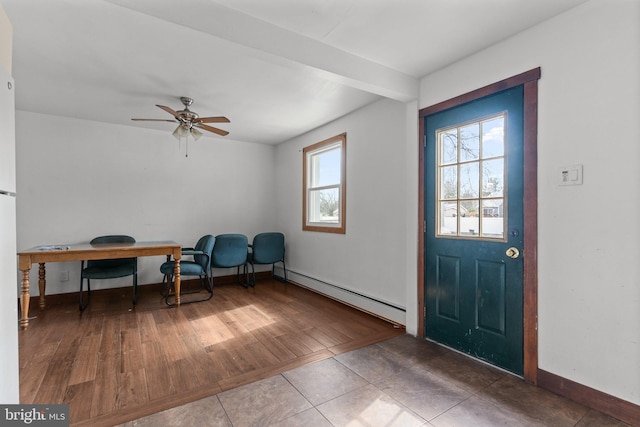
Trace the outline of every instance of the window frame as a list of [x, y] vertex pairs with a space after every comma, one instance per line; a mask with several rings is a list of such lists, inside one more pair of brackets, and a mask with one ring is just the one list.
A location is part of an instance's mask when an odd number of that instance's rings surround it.
[[[327, 139], [303, 148], [303, 180], [302, 215], [302, 227], [303, 231], [309, 231], [342, 234], [346, 234], [346, 132]], [[309, 195], [311, 191], [327, 187], [328, 186], [314, 187], [310, 187], [310, 177], [313, 170], [310, 160], [311, 156], [330, 149], [334, 145], [339, 146], [340, 152], [340, 181], [338, 185], [339, 202], [338, 219], [338, 223], [334, 224], [315, 222], [309, 221]]]

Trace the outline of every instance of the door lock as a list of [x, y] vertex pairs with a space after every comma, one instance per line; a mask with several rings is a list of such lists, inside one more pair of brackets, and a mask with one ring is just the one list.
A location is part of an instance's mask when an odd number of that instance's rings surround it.
[[515, 247], [511, 247], [506, 250], [506, 255], [511, 258], [514, 259], [518, 258], [520, 254], [520, 251]]

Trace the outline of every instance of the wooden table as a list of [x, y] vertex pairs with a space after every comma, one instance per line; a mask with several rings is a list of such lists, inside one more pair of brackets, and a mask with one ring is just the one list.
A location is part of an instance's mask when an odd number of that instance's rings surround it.
[[181, 245], [173, 241], [150, 241], [148, 242], [95, 244], [83, 243], [55, 248], [50, 246], [35, 247], [18, 253], [19, 261], [19, 269], [22, 273], [20, 302], [21, 306], [20, 328], [27, 329], [29, 321], [30, 284], [29, 275], [32, 264], [39, 263], [39, 309], [45, 309], [46, 272], [44, 263], [51, 262], [60, 262], [107, 259], [128, 258], [165, 255], [172, 256], [175, 261], [174, 275], [175, 301], [176, 305], [180, 305], [180, 269]]

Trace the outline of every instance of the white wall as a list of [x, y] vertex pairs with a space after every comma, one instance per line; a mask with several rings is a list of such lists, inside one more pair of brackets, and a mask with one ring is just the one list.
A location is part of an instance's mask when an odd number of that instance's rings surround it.
[[[23, 250], [40, 244], [62, 244], [86, 241], [101, 234], [130, 234], [138, 240], [174, 240], [186, 246], [192, 246], [203, 234], [244, 233], [251, 239], [258, 232], [273, 231], [275, 226], [274, 147], [219, 138], [204, 137], [196, 142], [189, 140], [189, 157], [185, 158], [184, 141], [181, 151], [169, 130], [150, 130], [18, 111], [16, 115], [17, 163], [17, 213], [18, 249]], [[80, 262], [47, 264], [47, 294], [78, 292]], [[165, 257], [139, 258], [139, 284], [158, 283], [163, 279], [158, 270]], [[130, 286], [131, 277], [91, 283], [93, 289]], [[31, 295], [38, 295], [36, 265], [31, 272]], [[59, 280], [61, 271], [68, 271], [70, 280], [64, 283]], [[215, 270], [213, 275], [230, 274], [227, 270]]]
[[[4, 195], [0, 199], [2, 207], [1, 217], [0, 248], [1, 256], [0, 267], [2, 274], [0, 278], [4, 300], [0, 306], [0, 341], [4, 347], [0, 354], [0, 364], [3, 368], [0, 377], [0, 404], [19, 404], [19, 379], [18, 326], [16, 321], [18, 314], [16, 302], [18, 294], [17, 287], [10, 288], [12, 282], [17, 281], [14, 253], [16, 249], [15, 202], [12, 197]], [[0, 163], [13, 173], [15, 164], [14, 153], [15, 141], [12, 122], [14, 115], [14, 90], [8, 90], [6, 77], [12, 73], [12, 44], [13, 30], [10, 22], [4, 10], [0, 4], [0, 70], [2, 89], [0, 93], [2, 97], [0, 111], [2, 111], [0, 134], [0, 155], [5, 156]], [[5, 169], [2, 174], [2, 191], [13, 191], [14, 176], [10, 177]]]
[[13, 30], [12, 25], [2, 6], [0, 4], [0, 66], [3, 66], [10, 74], [12, 71], [12, 62], [13, 40]]
[[[288, 244], [293, 250], [287, 252], [287, 266], [291, 271], [290, 275], [293, 280], [404, 324], [407, 289], [407, 275], [405, 261], [407, 257], [406, 229], [408, 200], [414, 196], [407, 191], [406, 130], [406, 104], [383, 99], [349, 115], [278, 146], [276, 184], [278, 188], [277, 227], [285, 232]], [[302, 148], [343, 132], [347, 132], [347, 200], [346, 231], [345, 235], [302, 231]], [[398, 307], [403, 310], [394, 309], [348, 292], [340, 291], [327, 283]]]
[[[640, 2], [629, 0], [594, 0], [425, 78], [421, 80], [420, 108], [425, 107], [510, 76], [540, 66], [543, 74], [539, 84], [539, 183], [539, 269], [539, 368], [640, 405], [640, 247], [637, 243], [640, 229], [636, 215], [640, 210], [640, 78]], [[569, 164], [584, 164], [584, 185], [560, 188], [556, 182], [557, 168]]]

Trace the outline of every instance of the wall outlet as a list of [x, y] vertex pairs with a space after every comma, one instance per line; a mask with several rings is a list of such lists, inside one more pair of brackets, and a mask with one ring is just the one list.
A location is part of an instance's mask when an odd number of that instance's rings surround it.
[[69, 272], [67, 271], [61, 271], [59, 274], [59, 281], [62, 282], [69, 281]]

